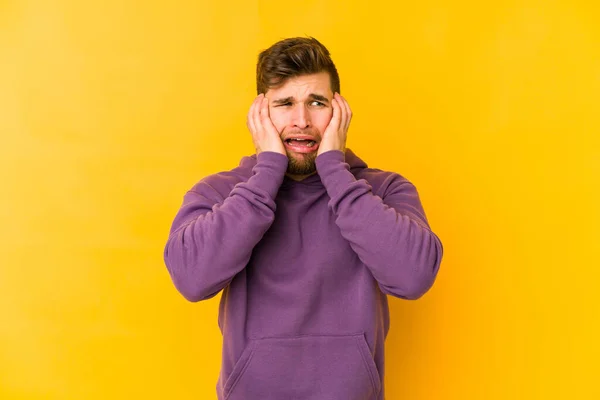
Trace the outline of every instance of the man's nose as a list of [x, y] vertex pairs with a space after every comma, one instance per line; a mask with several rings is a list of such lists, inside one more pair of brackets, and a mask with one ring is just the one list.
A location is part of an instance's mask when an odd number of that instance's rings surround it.
[[310, 115], [305, 105], [300, 104], [295, 107], [293, 115], [293, 125], [298, 128], [303, 129], [310, 127]]

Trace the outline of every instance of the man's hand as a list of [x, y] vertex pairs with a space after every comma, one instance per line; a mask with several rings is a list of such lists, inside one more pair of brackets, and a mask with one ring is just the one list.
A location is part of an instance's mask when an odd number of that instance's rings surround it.
[[270, 118], [268, 104], [268, 100], [263, 94], [259, 94], [255, 99], [249, 111], [247, 119], [247, 125], [252, 135], [257, 154], [264, 151], [270, 151], [279, 153], [286, 155], [285, 147], [277, 131]]
[[323, 135], [317, 154], [318, 155], [331, 150], [339, 150], [344, 152], [347, 138], [347, 132], [352, 116], [351, 110], [347, 102], [340, 94], [336, 92], [332, 101], [333, 111], [333, 115]]

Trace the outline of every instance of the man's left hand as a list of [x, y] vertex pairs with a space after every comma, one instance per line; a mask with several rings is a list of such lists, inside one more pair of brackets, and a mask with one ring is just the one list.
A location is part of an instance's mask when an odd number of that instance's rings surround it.
[[344, 152], [346, 143], [348, 129], [352, 116], [351, 110], [347, 102], [340, 94], [336, 92], [332, 101], [333, 115], [323, 135], [322, 140], [319, 146], [317, 156], [325, 152], [333, 150], [339, 150]]

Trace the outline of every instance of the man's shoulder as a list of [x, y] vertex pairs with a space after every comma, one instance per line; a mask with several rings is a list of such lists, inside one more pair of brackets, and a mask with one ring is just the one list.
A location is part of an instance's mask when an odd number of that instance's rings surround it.
[[383, 195], [389, 188], [394, 189], [401, 185], [407, 184], [410, 185], [412, 184], [407, 178], [399, 173], [392, 170], [372, 167], [368, 165], [368, 163], [359, 157], [354, 151], [347, 149], [346, 154], [346, 162], [350, 165], [350, 170], [357, 180], [364, 179], [372, 188], [374, 193], [378, 195]]
[[369, 183], [373, 189], [373, 192], [378, 195], [382, 196], [392, 188], [396, 188], [401, 185], [413, 185], [406, 177], [395, 171], [369, 167], [365, 167], [355, 172], [356, 179], [363, 179]]
[[[195, 184], [191, 190], [200, 193], [212, 192], [217, 194], [224, 198], [228, 196], [233, 189], [238, 183], [247, 181], [252, 176], [252, 170], [251, 166], [247, 165], [248, 160], [243, 160], [238, 166], [229, 170], [224, 170], [206, 175]], [[244, 159], [249, 158], [251, 159], [251, 157], [244, 157]], [[249, 160], [250, 163], [253, 160]]]

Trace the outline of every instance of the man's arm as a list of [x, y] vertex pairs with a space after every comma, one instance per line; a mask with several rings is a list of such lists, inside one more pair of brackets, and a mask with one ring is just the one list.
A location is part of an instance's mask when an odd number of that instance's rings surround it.
[[208, 179], [204, 179], [185, 195], [183, 203], [174, 220], [164, 251], [164, 260], [174, 284], [180, 293], [189, 301], [198, 301], [208, 299], [214, 296], [228, 284], [248, 263], [253, 249], [273, 222], [276, 208], [275, 198], [284, 177], [288, 162], [287, 156], [273, 152], [263, 152], [257, 155], [258, 162], [253, 169], [253, 175], [245, 182], [238, 183], [227, 197], [220, 203], [215, 202], [215, 192]]
[[415, 186], [397, 174], [391, 174], [383, 198], [373, 194], [371, 185], [363, 179], [357, 180], [350, 171], [342, 151], [329, 151], [317, 156], [316, 163], [318, 172], [325, 186], [330, 198], [329, 206], [336, 216], [336, 223], [339, 227], [343, 236], [350, 244], [361, 260], [370, 270], [384, 293], [405, 299], [417, 299], [427, 292], [434, 282], [442, 259], [443, 249], [441, 241], [430, 229]]
[[257, 163], [252, 170], [253, 174], [246, 182], [238, 183], [223, 201], [219, 202], [209, 179], [204, 179], [185, 195], [183, 203], [173, 222], [168, 240], [164, 250], [164, 260], [176, 288], [188, 301], [198, 301], [212, 298], [229, 283], [237, 273], [246, 267], [254, 248], [274, 221], [276, 196], [287, 170], [288, 160], [283, 143], [269, 116], [268, 99], [262, 94], [255, 98], [247, 117], [247, 126], [251, 133], [257, 154]]

